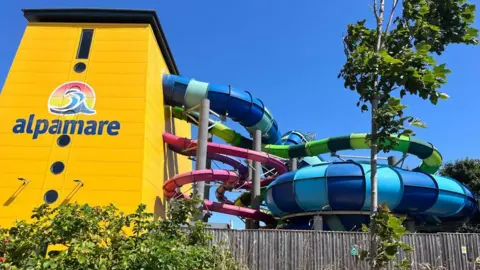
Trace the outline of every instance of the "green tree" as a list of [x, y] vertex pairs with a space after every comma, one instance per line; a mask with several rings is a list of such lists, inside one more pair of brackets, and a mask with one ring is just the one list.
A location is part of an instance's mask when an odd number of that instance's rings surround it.
[[8, 229], [0, 229], [0, 269], [239, 269], [240, 265], [236, 264], [227, 250], [208, 243], [213, 238], [205, 230], [206, 224], [201, 222], [192, 223], [187, 221], [192, 219], [196, 213], [197, 200], [173, 200], [169, 206], [168, 219], [154, 221], [153, 214], [145, 212], [145, 205], [140, 205], [135, 213], [126, 215], [112, 205], [105, 207], [92, 207], [88, 205], [68, 204], [52, 209], [45, 204], [33, 211], [33, 222], [20, 221]]
[[446, 163], [441, 169], [440, 172], [441, 175], [450, 177], [464, 184], [470, 188], [476, 194], [480, 193], [480, 159], [472, 159], [468, 157], [464, 159], [461, 159]]
[[[391, 0], [386, 6], [385, 0], [373, 0], [373, 10], [375, 18], [375, 28], [369, 28], [364, 20], [347, 26], [347, 33], [343, 38], [346, 61], [339, 74], [339, 78], [343, 78], [345, 87], [359, 94], [358, 105], [362, 112], [371, 110], [371, 132], [368, 138], [371, 148], [371, 181], [372, 193], [371, 212], [375, 212], [377, 208], [377, 153], [381, 150], [388, 152], [396, 142], [391, 135], [413, 136], [414, 132], [406, 127], [406, 121], [412, 125], [422, 127], [427, 126], [417, 118], [403, 114], [407, 106], [401, 103], [403, 97], [407, 95], [418, 96], [435, 104], [441, 99], [447, 99], [448, 95], [437, 90], [446, 82], [447, 74], [451, 72], [444, 63], [438, 64], [434, 57], [443, 53], [448, 44], [477, 44], [478, 30], [472, 27], [475, 15], [475, 5], [470, 4], [465, 0], [405, 0], [401, 1]], [[401, 11], [394, 15], [401, 6]], [[375, 233], [372, 229], [372, 240]], [[384, 12], [387, 5], [389, 11]]]
[[[447, 163], [441, 168], [440, 173], [441, 175], [453, 178], [469, 187], [475, 194], [480, 194], [480, 159], [472, 159], [468, 158], [463, 159], [459, 159], [452, 162]], [[460, 227], [457, 227], [455, 231], [459, 232], [480, 233], [480, 212], [477, 212], [472, 218], [469, 222]]]

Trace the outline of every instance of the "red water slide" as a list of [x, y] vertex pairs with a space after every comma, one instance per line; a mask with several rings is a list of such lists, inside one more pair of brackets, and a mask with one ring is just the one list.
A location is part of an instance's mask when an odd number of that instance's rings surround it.
[[[226, 170], [201, 170], [189, 172], [177, 175], [165, 182], [163, 187], [165, 195], [170, 198], [180, 196], [186, 197], [186, 195], [179, 193], [177, 188], [187, 184], [202, 181], [221, 181], [227, 184], [231, 184], [235, 185], [240, 182], [240, 178], [237, 173]], [[247, 149], [227, 145], [223, 145], [215, 143], [208, 143], [207, 150], [209, 152], [228, 155], [260, 162], [272, 168], [274, 168], [278, 175], [282, 174], [288, 171], [287, 167], [284, 165], [282, 161], [268, 154]], [[213, 211], [261, 221], [265, 222], [268, 226], [275, 226], [276, 220], [270, 215], [258, 210], [205, 200], [204, 205], [205, 210]], [[166, 143], [180, 148], [185, 150], [189, 149], [196, 148], [197, 142], [187, 138], [183, 138], [167, 133], [163, 133], [163, 138]], [[263, 185], [268, 184], [266, 181], [270, 182], [271, 178], [264, 181]], [[248, 187], [251, 183], [242, 183]]]

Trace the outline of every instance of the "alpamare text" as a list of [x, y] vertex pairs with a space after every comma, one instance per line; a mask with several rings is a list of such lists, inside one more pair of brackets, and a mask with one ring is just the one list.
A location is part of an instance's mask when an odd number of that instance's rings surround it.
[[98, 121], [90, 120], [86, 121], [82, 120], [60, 120], [58, 119], [50, 121], [46, 119], [39, 119], [35, 120], [35, 115], [31, 114], [28, 119], [17, 119], [14, 127], [13, 128], [13, 133], [17, 134], [21, 134], [25, 133], [29, 134], [33, 134], [33, 139], [37, 139], [39, 135], [48, 133], [51, 134], [69, 134], [102, 135], [106, 131], [107, 135], [114, 136], [119, 135], [120, 125], [119, 121]]

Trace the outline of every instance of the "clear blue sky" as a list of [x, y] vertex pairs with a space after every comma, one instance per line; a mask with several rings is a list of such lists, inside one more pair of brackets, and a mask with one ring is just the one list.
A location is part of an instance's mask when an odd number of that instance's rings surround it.
[[[369, 130], [368, 114], [362, 114], [356, 106], [357, 95], [343, 88], [343, 81], [336, 78], [344, 60], [341, 38], [347, 24], [366, 18], [371, 19], [370, 0], [326, 1], [249, 0], [237, 1], [213, 0], [168, 1], [164, 0], [146, 1], [51, 0], [47, 1], [29, 0], [3, 2], [0, 19], [0, 28], [2, 35], [0, 46], [0, 86], [4, 81], [26, 25], [21, 8], [74, 7], [90, 7], [152, 9], [157, 11], [180, 71], [183, 75], [210, 82], [229, 84], [249, 91], [264, 101], [277, 120], [282, 133], [292, 129], [317, 133], [317, 138], [342, 135], [357, 132], [365, 133]], [[479, 109], [480, 97], [479, 76], [480, 46], [450, 46], [439, 61], [446, 62], [453, 73], [449, 75], [448, 84], [441, 89], [452, 97], [436, 106], [414, 97], [405, 100], [409, 106], [408, 113], [419, 117], [428, 124], [428, 129], [416, 129], [418, 138], [432, 142], [441, 152], [446, 161], [466, 157], [480, 157], [480, 116]], [[214, 221], [226, 222], [231, 218], [216, 214]], [[412, 158], [407, 161], [412, 167], [419, 161]], [[239, 126], [229, 122], [228, 124], [241, 130]], [[236, 219], [234, 225], [239, 226], [241, 222]]]

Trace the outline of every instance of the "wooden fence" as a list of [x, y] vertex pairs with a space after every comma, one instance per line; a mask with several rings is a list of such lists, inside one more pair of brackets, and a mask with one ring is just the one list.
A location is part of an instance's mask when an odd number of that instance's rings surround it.
[[[355, 255], [359, 250], [367, 248], [369, 235], [364, 233], [350, 232], [287, 231], [283, 230], [236, 230], [210, 229], [214, 237], [213, 243], [218, 243], [228, 246], [236, 260], [244, 264], [251, 270], [293, 269], [297, 270], [310, 269], [370, 269], [366, 263], [356, 264]], [[409, 255], [412, 264], [412, 269], [450, 269], [454, 270], [475, 269], [480, 269], [480, 234], [463, 234], [441, 233], [439, 234], [410, 234], [405, 236], [404, 240], [414, 248], [414, 252]], [[394, 269], [392, 264], [388, 269]], [[399, 259], [405, 255], [400, 254]]]

